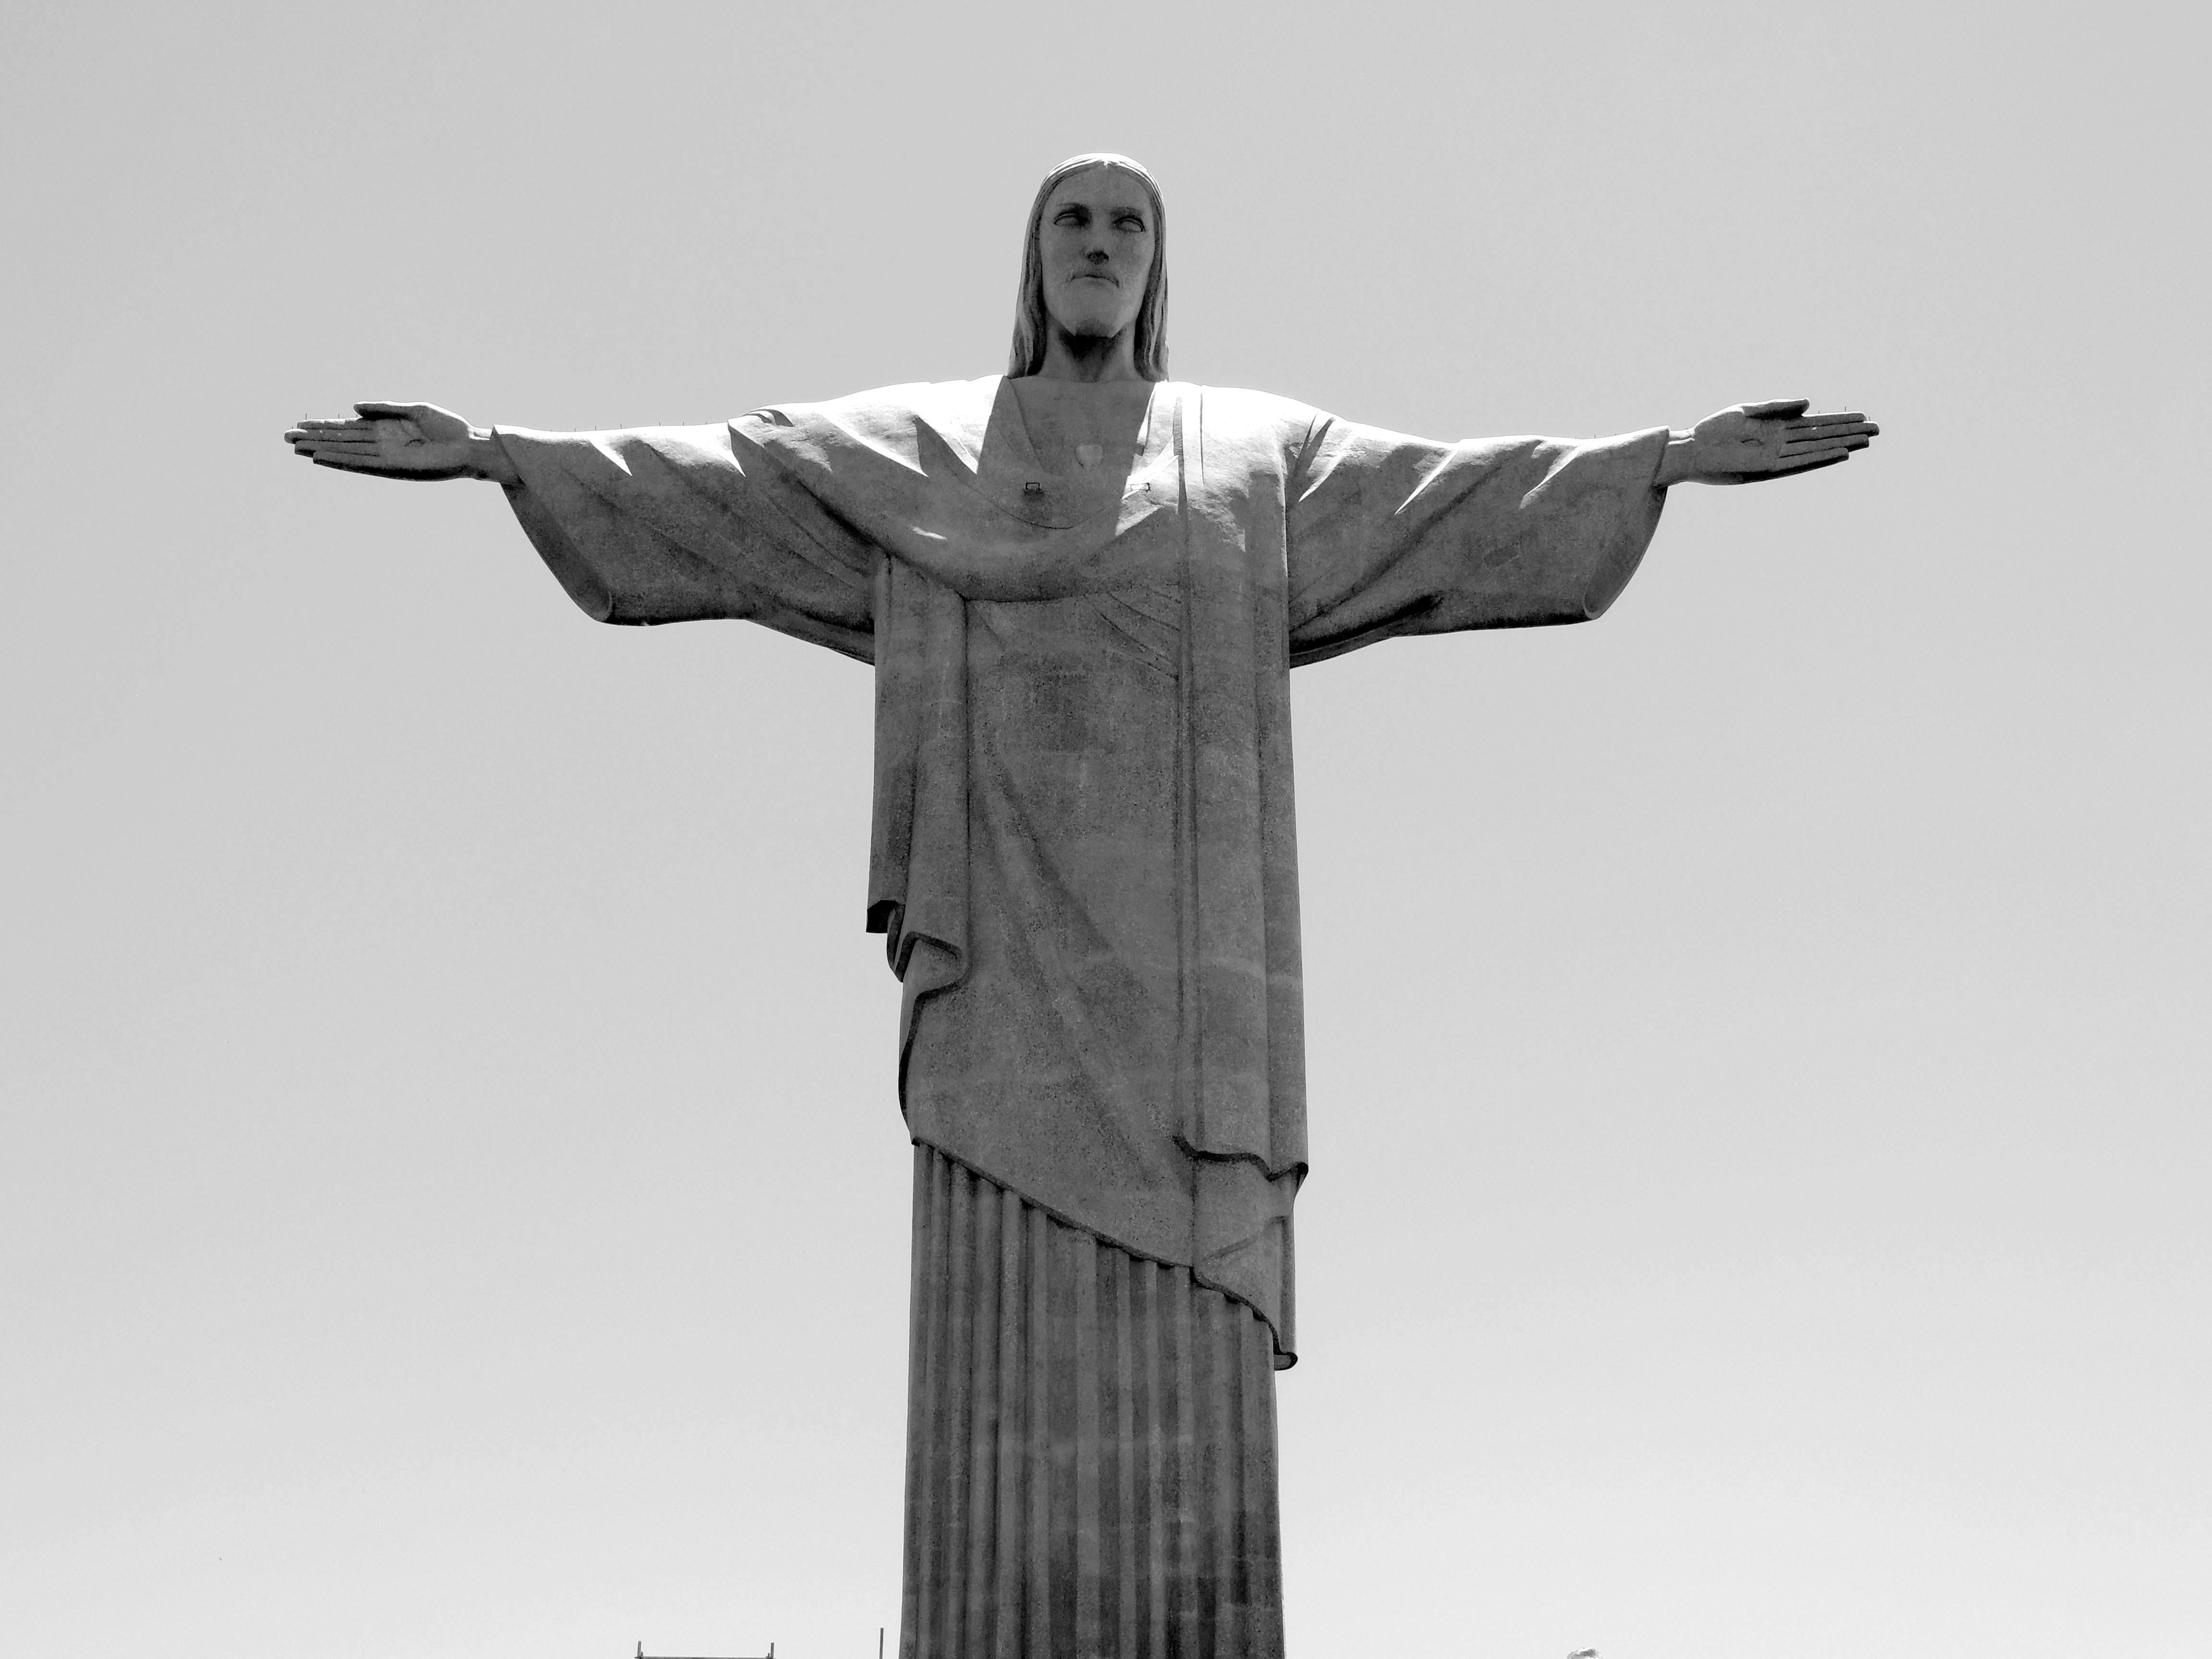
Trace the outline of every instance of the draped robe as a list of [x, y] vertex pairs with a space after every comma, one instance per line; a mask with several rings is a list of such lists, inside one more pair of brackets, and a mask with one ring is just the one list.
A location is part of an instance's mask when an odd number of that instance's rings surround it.
[[1443, 444], [1354, 425], [1278, 397], [1173, 383], [1155, 386], [1141, 443], [1116, 496], [1042, 468], [1004, 382], [995, 377], [762, 410], [721, 425], [564, 434], [499, 429], [521, 482], [508, 495], [538, 553], [586, 612], [612, 623], [744, 617], [875, 665], [875, 791], [866, 915], [903, 984], [898, 1079], [909, 1136], [1064, 1223], [1248, 1304], [1267, 1323], [1278, 1369], [1295, 1358], [1291, 1205], [1307, 1164], [1288, 670], [1395, 635], [1578, 622], [1601, 613], [1631, 576], [1657, 522], [1664, 428], [1594, 442], [1517, 438]]

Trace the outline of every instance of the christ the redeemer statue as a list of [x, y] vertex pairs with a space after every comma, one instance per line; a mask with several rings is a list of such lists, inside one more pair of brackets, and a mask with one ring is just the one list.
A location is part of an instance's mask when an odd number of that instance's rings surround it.
[[1288, 671], [1399, 635], [1588, 621], [1605, 611], [1638, 567], [1670, 485], [1781, 477], [1844, 460], [1876, 434], [1857, 414], [1808, 416], [1805, 402], [1743, 404], [1698, 423], [1585, 442], [1524, 437], [1443, 444], [1352, 424], [1281, 398], [1168, 380], [1164, 209], [1152, 176], [1126, 157], [1076, 157], [1046, 177], [1028, 217], [1012, 351], [1006, 374], [761, 409], [720, 425], [568, 434], [478, 427], [434, 404], [362, 403], [356, 420], [306, 421], [286, 439], [317, 465], [392, 477], [495, 479], [553, 574], [591, 617], [621, 624], [744, 617], [875, 665], [875, 791], [866, 918], [903, 985], [897, 1087], [915, 1158], [902, 1647], [906, 1659], [1272, 1659], [1282, 1651], [1273, 1373], [1294, 1362], [1292, 1202], [1307, 1166]]

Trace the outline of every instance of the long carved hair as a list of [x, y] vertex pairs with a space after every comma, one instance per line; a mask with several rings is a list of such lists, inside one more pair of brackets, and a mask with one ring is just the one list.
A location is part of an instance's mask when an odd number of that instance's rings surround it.
[[1141, 183], [1150, 200], [1155, 242], [1144, 299], [1134, 324], [1133, 349], [1136, 370], [1144, 380], [1159, 381], [1168, 379], [1165, 329], [1167, 282], [1164, 264], [1164, 210], [1158, 184], [1141, 164], [1124, 155], [1094, 152], [1073, 157], [1053, 169], [1040, 185], [1028, 218], [1014, 330], [1007, 374], [1014, 379], [1039, 373], [1045, 361], [1048, 328], [1039, 241], [1042, 211], [1054, 188], [1069, 176], [1097, 166], [1125, 171]]

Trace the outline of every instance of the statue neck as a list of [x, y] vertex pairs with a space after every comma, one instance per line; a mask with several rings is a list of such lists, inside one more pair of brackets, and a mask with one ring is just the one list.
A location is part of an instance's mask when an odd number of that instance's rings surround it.
[[1048, 321], [1044, 360], [1038, 370], [1036, 378], [1078, 382], [1142, 381], [1134, 362], [1134, 324], [1110, 337], [1079, 336], [1068, 333], [1055, 321]]

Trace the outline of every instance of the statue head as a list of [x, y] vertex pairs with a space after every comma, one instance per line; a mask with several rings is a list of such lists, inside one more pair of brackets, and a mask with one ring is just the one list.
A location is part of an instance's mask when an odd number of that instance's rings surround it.
[[[1145, 167], [1126, 156], [1097, 152], [1073, 157], [1048, 173], [1038, 191], [1028, 218], [1009, 377], [1035, 374], [1043, 367], [1053, 325], [1071, 337], [1109, 338], [1133, 326], [1133, 360], [1138, 374], [1147, 381], [1167, 379], [1164, 207], [1157, 184]], [[1149, 259], [1139, 257], [1148, 242]]]

